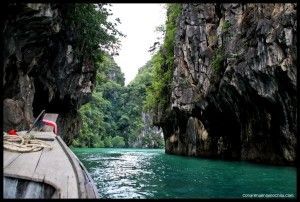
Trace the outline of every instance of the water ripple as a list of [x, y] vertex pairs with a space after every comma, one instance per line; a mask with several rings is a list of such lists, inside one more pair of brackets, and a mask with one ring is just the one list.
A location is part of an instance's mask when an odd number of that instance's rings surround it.
[[74, 152], [87, 168], [96, 183], [101, 198], [110, 198], [114, 199], [119, 198], [221, 198], [240, 198], [243, 193], [283, 193], [296, 195], [296, 168], [284, 167], [265, 166], [239, 162], [230, 162], [202, 159], [190, 158], [164, 154], [164, 150], [126, 149], [76, 149]]

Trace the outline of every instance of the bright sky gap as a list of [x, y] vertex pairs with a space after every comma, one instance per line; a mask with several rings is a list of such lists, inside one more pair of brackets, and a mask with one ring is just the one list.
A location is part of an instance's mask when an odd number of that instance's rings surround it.
[[156, 27], [165, 23], [166, 15], [166, 10], [164, 4], [112, 4], [113, 18], [120, 18], [121, 24], [117, 27], [120, 31], [126, 35], [126, 37], [121, 38], [121, 47], [119, 51], [119, 56], [114, 56], [115, 61], [120, 67], [125, 77], [125, 86], [133, 80], [137, 73], [139, 68], [141, 67], [151, 58], [152, 54], [148, 51], [155, 41], [157, 41], [157, 37], [159, 37], [159, 33], [155, 31]]

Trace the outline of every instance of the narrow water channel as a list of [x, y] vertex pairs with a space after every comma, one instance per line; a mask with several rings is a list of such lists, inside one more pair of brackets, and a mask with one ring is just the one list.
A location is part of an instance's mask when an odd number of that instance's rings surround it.
[[290, 167], [281, 167], [255, 164], [243, 162], [235, 162], [186, 157], [165, 154], [163, 149], [123, 149], [91, 148], [74, 148], [74, 152], [86, 167], [89, 171], [97, 186], [101, 198], [149, 198], [153, 199], [160, 198], [234, 198], [251, 197], [251, 194], [261, 194], [261, 197], [278, 197], [282, 196], [296, 198], [296, 168]]

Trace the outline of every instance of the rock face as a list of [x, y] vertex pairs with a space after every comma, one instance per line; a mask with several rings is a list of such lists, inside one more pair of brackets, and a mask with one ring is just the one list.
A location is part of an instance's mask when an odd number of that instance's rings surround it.
[[296, 157], [296, 71], [296, 4], [185, 4], [179, 18], [175, 44], [175, 62], [170, 110], [158, 123], [163, 129], [167, 153], [217, 158], [244, 160], [276, 164], [294, 164]]
[[78, 116], [77, 110], [82, 104], [87, 102], [94, 87], [95, 75], [95, 70], [93, 64], [79, 52], [81, 46], [76, 39], [76, 33], [73, 28], [65, 23], [68, 4], [24, 4], [10, 4], [7, 9], [8, 15], [4, 22], [4, 30], [2, 38], [4, 44], [3, 55], [4, 60], [3, 83], [4, 87], [3, 96], [4, 100], [3, 129], [6, 130], [13, 128], [20, 130], [26, 130], [35, 117], [44, 109], [50, 113], [59, 113], [58, 124], [59, 133], [68, 144], [79, 131], [81, 120]]
[[136, 141], [131, 145], [130, 144], [131, 147], [144, 148], [160, 148], [163, 143], [163, 134], [162, 129], [156, 126], [153, 126], [153, 119], [152, 114], [144, 112], [143, 111], [141, 115], [142, 117], [143, 126], [139, 135]]

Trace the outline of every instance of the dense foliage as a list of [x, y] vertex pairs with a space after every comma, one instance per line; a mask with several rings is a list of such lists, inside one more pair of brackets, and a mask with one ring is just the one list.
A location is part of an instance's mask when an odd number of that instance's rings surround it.
[[165, 36], [163, 44], [158, 52], [154, 55], [152, 59], [153, 67], [153, 79], [152, 84], [147, 90], [147, 95], [145, 103], [145, 109], [151, 111], [155, 113], [159, 110], [164, 112], [168, 107], [170, 95], [171, 91], [170, 90], [173, 73], [174, 67], [174, 46], [176, 27], [177, 19], [181, 12], [181, 4], [168, 4], [167, 11], [167, 16], [165, 32]]
[[[173, 72], [174, 58], [174, 44], [177, 19], [181, 12], [181, 5], [177, 4], [169, 4], [167, 10], [167, 18], [164, 30], [164, 41], [160, 49], [144, 67], [140, 68], [137, 76], [128, 86], [124, 86], [124, 77], [120, 69], [116, 64], [111, 56], [105, 55], [100, 55], [96, 61], [98, 67], [96, 87], [92, 96], [91, 102], [83, 106], [80, 110], [82, 116], [83, 124], [79, 137], [73, 141], [73, 146], [80, 147], [163, 147], [164, 142], [160, 132], [152, 127], [149, 122], [151, 122], [149, 114], [143, 112], [144, 110], [154, 112], [160, 110], [163, 112], [167, 109], [170, 95], [170, 89]], [[91, 32], [90, 38], [95, 37], [95, 33]], [[89, 21], [82, 22], [89, 24]]]
[[125, 36], [115, 28], [120, 21], [118, 18], [112, 22], [108, 20], [108, 16], [112, 15], [109, 8], [111, 6], [108, 4], [74, 3], [76, 4], [68, 4], [68, 8], [66, 12], [66, 22], [69, 26], [73, 27], [75, 35], [78, 48], [76, 53], [89, 57], [94, 63], [98, 60], [100, 55], [104, 52], [108, 52], [112, 54], [116, 54], [119, 47], [119, 37]]
[[97, 84], [92, 96], [92, 100], [81, 108], [80, 112], [82, 116], [83, 124], [79, 137], [73, 141], [73, 146], [78, 147], [163, 147], [163, 141], [162, 137], [151, 130], [145, 135], [141, 136], [143, 129], [144, 131], [145, 124], [142, 118], [142, 109], [146, 94], [146, 88], [151, 85], [152, 77], [150, 62], [140, 69], [138, 74], [134, 80], [127, 86], [124, 86], [124, 75], [111, 56], [105, 55], [101, 60], [100, 67], [97, 76]]
[[152, 126], [152, 120], [147, 119], [149, 115], [143, 111], [143, 105], [145, 101], [146, 97], [146, 89], [150, 87], [152, 83], [152, 77], [153, 79], [152, 70], [153, 65], [152, 61], [148, 61], [142, 68], [140, 68], [138, 73], [134, 80], [127, 86], [127, 96], [128, 96], [127, 100], [131, 100], [125, 106], [126, 109], [130, 109], [128, 114], [131, 121], [129, 128], [129, 133], [128, 142], [130, 146], [145, 147], [163, 147], [164, 143], [162, 136], [156, 128]]

